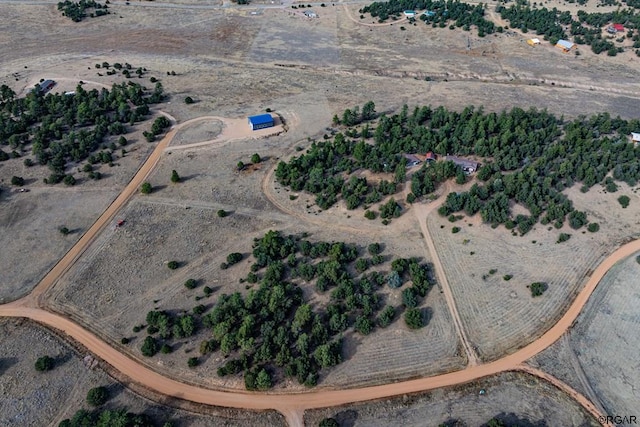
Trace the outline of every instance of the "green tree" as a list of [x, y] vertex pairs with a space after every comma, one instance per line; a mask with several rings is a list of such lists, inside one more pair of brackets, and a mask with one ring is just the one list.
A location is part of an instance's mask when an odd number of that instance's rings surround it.
[[199, 363], [199, 359], [196, 357], [192, 357], [188, 359], [188, 366], [192, 368], [197, 366]]
[[180, 182], [181, 179], [179, 175], [176, 170], [172, 170], [171, 177], [171, 179], [170, 177], [172, 183], [176, 183]]
[[256, 377], [256, 388], [259, 390], [266, 390], [271, 388], [272, 386], [272, 379], [270, 375], [265, 369], [261, 369], [258, 373]]
[[172, 270], [178, 269], [180, 265], [178, 261], [172, 260], [167, 263], [167, 267]]
[[16, 176], [12, 176], [11, 180], [11, 184], [15, 186], [23, 186], [25, 181], [24, 182], [24, 178]]
[[196, 286], [197, 288], [197, 281], [194, 279], [191, 278], [186, 281], [185, 280], [184, 286], [188, 289], [194, 289]]
[[424, 325], [424, 317], [420, 309], [415, 308], [411, 308], [406, 311], [404, 317], [406, 325], [411, 329], [421, 329]]
[[63, 235], [67, 235], [71, 232], [70, 231], [66, 226], [63, 226], [59, 228], [59, 232]]
[[534, 282], [529, 286], [531, 293], [532, 297], [535, 297], [540, 296], [548, 289], [548, 285], [546, 283], [542, 282]]
[[151, 336], [147, 336], [145, 339], [141, 348], [141, 352], [144, 356], [149, 357], [151, 357], [155, 355], [158, 351], [158, 344], [155, 338]]
[[261, 162], [261, 158], [259, 154], [255, 153], [251, 156], [251, 163], [256, 164], [257, 164]]
[[35, 363], [35, 368], [36, 370], [41, 372], [48, 371], [52, 369], [53, 369], [54, 365], [55, 364], [54, 359], [49, 356], [45, 355], [37, 359]]
[[225, 210], [221, 209], [217, 211], [217, 216], [223, 218], [221, 217], [226, 217], [228, 214]]
[[324, 418], [324, 419], [320, 421], [319, 426], [320, 427], [340, 427], [338, 422], [333, 418]]
[[145, 182], [141, 185], [141, 189], [140, 190], [142, 194], [150, 194], [152, 191], [153, 190], [151, 185], [149, 182]]
[[193, 104], [194, 102], [193, 98], [190, 96], [186, 96], [184, 100], [185, 104]]
[[96, 387], [89, 390], [87, 394], [86, 399], [87, 403], [92, 406], [100, 406], [107, 402], [109, 398], [109, 393], [106, 387], [100, 386], [101, 387]]
[[630, 202], [630, 198], [624, 194], [617, 199], [621, 206], [624, 208], [628, 207], [628, 206]]

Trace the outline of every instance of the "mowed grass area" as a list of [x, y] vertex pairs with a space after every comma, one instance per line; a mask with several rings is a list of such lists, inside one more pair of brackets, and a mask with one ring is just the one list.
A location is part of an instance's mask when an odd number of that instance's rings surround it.
[[[347, 405], [337, 408], [330, 408], [305, 411], [305, 425], [317, 425], [323, 418], [332, 417], [342, 423], [356, 427], [417, 426], [436, 426], [459, 420], [461, 425], [478, 426], [483, 425], [495, 416], [507, 425], [550, 425], [552, 419], [553, 425], [572, 426], [598, 426], [597, 421], [591, 418], [582, 408], [566, 395], [547, 383], [530, 376], [518, 373], [503, 373], [473, 383], [437, 390], [423, 394], [407, 395], [398, 398], [367, 403]], [[480, 390], [484, 390], [484, 394], [480, 395]]]
[[[58, 425], [63, 419], [70, 418], [80, 409], [93, 410], [85, 401], [87, 393], [92, 387], [105, 386], [111, 397], [102, 408], [108, 409], [125, 408], [130, 412], [147, 414], [158, 422], [170, 421], [176, 426], [204, 427], [213, 425], [270, 427], [286, 425], [283, 417], [273, 411], [255, 412], [213, 407], [207, 408], [186, 406], [188, 410], [178, 409], [144, 398], [124, 386], [110, 376], [99, 362], [94, 369], [89, 369], [82, 360], [87, 354], [81, 353], [41, 326], [28, 321], [12, 319], [0, 319], [0, 326], [0, 392], [4, 396], [0, 401], [0, 424], [7, 427]], [[54, 367], [51, 371], [39, 372], [34, 369], [35, 360], [44, 355], [54, 358]], [[204, 411], [202, 415], [194, 411]]]
[[640, 316], [637, 309], [640, 302], [640, 289], [638, 281], [640, 266], [636, 259], [640, 252], [619, 263], [605, 275], [579, 317], [570, 337], [571, 346], [575, 352], [582, 368], [597, 397], [608, 414], [632, 414], [637, 411], [640, 392], [635, 385], [640, 381], [640, 366], [636, 355], [640, 352]]
[[[427, 224], [451, 287], [464, 327], [468, 332], [470, 339], [484, 360], [493, 360], [532, 341], [546, 331], [563, 313], [592, 269], [621, 243], [624, 238], [630, 234], [629, 228], [616, 223], [616, 195], [606, 197], [610, 213], [602, 212], [589, 216], [590, 220], [600, 222], [600, 233], [589, 233], [584, 229], [574, 230], [566, 225], [560, 230], [537, 224], [534, 230], [524, 236], [515, 236], [503, 227], [493, 229], [488, 225], [480, 223], [479, 218], [466, 219], [453, 223], [435, 213], [431, 214], [427, 220]], [[534, 282], [544, 282], [548, 284], [548, 289], [542, 297], [532, 298], [527, 286]], [[561, 232], [572, 234], [571, 239], [563, 243], [556, 243], [558, 236]], [[455, 234], [451, 232], [453, 226], [460, 227], [461, 231]], [[505, 281], [506, 275], [513, 277]]]

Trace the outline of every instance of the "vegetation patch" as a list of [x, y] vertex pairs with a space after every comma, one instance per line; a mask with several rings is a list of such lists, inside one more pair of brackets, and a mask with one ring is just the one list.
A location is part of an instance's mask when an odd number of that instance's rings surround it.
[[67, 0], [57, 3], [57, 10], [62, 11], [62, 15], [67, 17], [76, 22], [80, 22], [86, 17], [88, 11], [91, 18], [110, 14], [107, 4], [101, 4], [93, 0], [81, 0], [77, 2], [74, 2]]
[[529, 287], [532, 297], [534, 297], [541, 296], [548, 288], [548, 287], [547, 283], [541, 282], [533, 282]]
[[[216, 370], [219, 376], [243, 374], [246, 388], [260, 390], [271, 388], [282, 376], [296, 378], [298, 382], [307, 386], [316, 386], [320, 370], [342, 363], [342, 336], [350, 330], [363, 335], [372, 334], [377, 327], [386, 327], [395, 319], [399, 308], [384, 304], [380, 289], [385, 283], [401, 292], [405, 307], [418, 311], [405, 318], [410, 329], [422, 327], [426, 322], [423, 314], [417, 307], [433, 284], [430, 269], [416, 259], [397, 258], [391, 262], [391, 273], [387, 275], [380, 271], [366, 271], [372, 265], [383, 264], [381, 243], [371, 243], [364, 251], [355, 246], [341, 242], [312, 242], [301, 236], [286, 236], [277, 231], [269, 231], [263, 237], [254, 239], [252, 255], [254, 261], [245, 280], [250, 283], [259, 283], [258, 289], [250, 289], [244, 293], [221, 294], [209, 312], [203, 305], [195, 307], [192, 313], [177, 315], [167, 311], [152, 311], [147, 314], [147, 335], [142, 346], [142, 354], [150, 357], [156, 354], [163, 343], [192, 336], [202, 327], [212, 330], [212, 338], [200, 343], [200, 353], [204, 355], [217, 351], [228, 360]], [[299, 285], [303, 282], [313, 284], [317, 293], [329, 293], [328, 303], [309, 303]], [[206, 362], [205, 358], [191, 358], [187, 362], [191, 368]], [[409, 279], [412, 284], [400, 291], [402, 284]], [[366, 258], [367, 253], [378, 260]]]

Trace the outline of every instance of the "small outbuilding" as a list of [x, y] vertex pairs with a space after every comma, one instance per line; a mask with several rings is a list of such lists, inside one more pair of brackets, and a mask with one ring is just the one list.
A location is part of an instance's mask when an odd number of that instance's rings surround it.
[[527, 44], [531, 46], [535, 46], [540, 44], [540, 40], [537, 38], [527, 39]]
[[405, 17], [410, 18], [415, 18], [416, 14], [417, 13], [413, 10], [405, 10], [404, 13]]
[[573, 42], [566, 40], [559, 40], [556, 45], [556, 47], [561, 49], [565, 52], [569, 52], [571, 50], [576, 46]]
[[624, 32], [625, 30], [624, 25], [622, 24], [613, 24], [613, 29], [617, 32]]
[[465, 174], [475, 173], [479, 167], [479, 163], [475, 161], [455, 156], [446, 156], [446, 160], [452, 162], [461, 168]]
[[269, 114], [263, 114], [261, 115], [257, 115], [248, 117], [248, 122], [252, 130], [257, 130], [272, 127], [276, 124], [275, 123], [273, 117]]
[[304, 15], [309, 18], [316, 18], [318, 17], [317, 13], [311, 10], [306, 10], [305, 12], [304, 10]]
[[640, 143], [640, 133], [632, 132], [631, 135], [632, 142], [637, 145], [638, 144]]

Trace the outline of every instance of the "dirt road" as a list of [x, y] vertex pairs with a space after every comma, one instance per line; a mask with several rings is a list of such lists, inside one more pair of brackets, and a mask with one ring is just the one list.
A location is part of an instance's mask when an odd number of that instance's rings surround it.
[[[455, 328], [462, 344], [470, 367], [478, 364], [478, 358], [476, 353], [469, 341], [461, 321], [450, 286], [433, 241], [430, 236], [426, 223], [427, 216], [441, 205], [445, 201], [445, 197], [440, 197], [437, 202], [432, 202], [428, 204], [420, 203], [413, 205], [412, 209], [418, 222], [432, 260], [437, 278], [444, 295], [451, 315], [453, 319]], [[440, 193], [447, 194], [449, 190], [446, 184]]]

